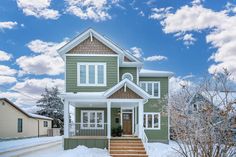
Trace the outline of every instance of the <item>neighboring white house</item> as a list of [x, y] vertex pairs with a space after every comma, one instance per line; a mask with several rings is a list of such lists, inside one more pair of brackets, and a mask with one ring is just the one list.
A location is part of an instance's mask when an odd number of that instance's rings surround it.
[[7, 99], [5, 98], [0, 98], [0, 139], [8, 139], [13, 138], [30, 137], [43, 136], [47, 136], [48, 129], [52, 129], [52, 118], [47, 117], [30, 113], [28, 113], [24, 111]]

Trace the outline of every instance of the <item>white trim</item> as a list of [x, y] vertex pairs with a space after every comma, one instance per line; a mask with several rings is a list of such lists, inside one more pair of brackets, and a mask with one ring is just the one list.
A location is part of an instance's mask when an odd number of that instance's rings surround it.
[[[152, 83], [152, 95], [150, 95], [152, 99], [153, 98], [156, 99], [154, 98], [159, 99], [161, 94], [161, 90], [160, 85], [161, 87], [160, 81], [141, 81], [140, 80], [139, 85], [141, 88], [141, 84], [144, 83], [145, 85], [145, 91], [148, 92], [147, 89], [148, 91], [148, 83]], [[158, 83], [158, 96], [154, 96], [154, 83]]]
[[69, 102], [66, 100], [64, 100], [64, 138], [68, 138], [69, 136]]
[[111, 54], [65, 54], [65, 56], [102, 56], [111, 57], [115, 57], [119, 55]]
[[169, 90], [170, 88], [169, 81], [170, 77], [168, 77], [168, 96], [167, 101], [168, 115], [168, 139], [170, 142], [170, 113], [169, 102], [170, 94]]
[[139, 135], [138, 133], [139, 137], [140, 138], [142, 139], [143, 135], [143, 115], [142, 117], [144, 110], [144, 104], [141, 102], [140, 101], [138, 107], [139, 117], [138, 115], [139, 120], [138, 131]]
[[[145, 125], [144, 129], [147, 130], [160, 130], [161, 128], [161, 117], [159, 112], [145, 112], [144, 111], [143, 116], [147, 117], [145, 118], [146, 122], [145, 120]], [[158, 128], [154, 128], [154, 115], [158, 115]], [[148, 128], [148, 115], [151, 115], [152, 117], [152, 127], [150, 128]]]
[[107, 138], [110, 139], [111, 137], [111, 102], [109, 101], [107, 101]]
[[136, 71], [136, 75], [137, 79], [135, 80], [137, 80], [137, 84], [139, 84], [139, 68], [137, 66]]
[[128, 88], [129, 88], [135, 92], [137, 94], [143, 98], [146, 99], [150, 98], [150, 95], [137, 85], [133, 82], [127, 79], [125, 79], [123, 80], [108, 90], [104, 93], [104, 96], [107, 97], [111, 96], [114, 93], [120, 89], [126, 84]]
[[131, 73], [127, 72], [123, 74], [122, 77], [122, 81], [125, 77], [125, 75], [130, 75], [131, 77], [131, 81], [133, 81], [133, 75]]
[[[77, 86], [107, 86], [107, 64], [103, 62], [78, 62], [77, 65]], [[100, 65], [103, 65], [104, 67], [104, 83], [102, 84], [98, 84], [98, 80], [97, 75], [98, 69], [96, 68]], [[89, 67], [90, 65], [94, 65], [95, 71], [95, 82], [94, 84], [90, 84], [89, 81]], [[82, 65], [86, 66], [86, 81], [85, 79], [86, 83], [85, 84], [80, 83], [80, 66]]]
[[[89, 129], [95, 129], [99, 130], [104, 129], [104, 111], [102, 110], [81, 110], [81, 129], [86, 129], [84, 130]], [[94, 116], [95, 123], [90, 123], [90, 113], [93, 112], [95, 113], [95, 118]], [[97, 123], [97, 117], [97, 113], [102, 113], [102, 121], [101, 123]], [[87, 123], [83, 123], [83, 117], [83, 113], [87, 113], [88, 115], [88, 121]], [[96, 127], [91, 127], [90, 124], [94, 124], [95, 126]], [[99, 124], [103, 126], [101, 127], [97, 127], [97, 124]], [[84, 125], [82, 124], [87, 124], [88, 126], [89, 127], [84, 127]]]
[[103, 36], [98, 33], [92, 29], [91, 28], [87, 30], [69, 42], [59, 49], [58, 52], [63, 59], [64, 59], [65, 55], [65, 53], [66, 53], [79, 44], [85, 40], [90, 36], [90, 34], [105, 45], [111, 49], [115, 52], [122, 56], [124, 55], [124, 51], [116, 45], [110, 41], [108, 40]]

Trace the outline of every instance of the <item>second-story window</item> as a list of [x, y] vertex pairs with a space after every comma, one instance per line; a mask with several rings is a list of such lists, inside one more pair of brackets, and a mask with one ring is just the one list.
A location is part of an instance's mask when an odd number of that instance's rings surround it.
[[156, 81], [158, 82], [152, 81], [140, 81], [140, 87], [150, 95], [153, 97], [151, 98], [160, 98], [160, 82]]
[[92, 63], [88, 62], [90, 63], [77, 63], [77, 85], [80, 86], [106, 86], [106, 63]]

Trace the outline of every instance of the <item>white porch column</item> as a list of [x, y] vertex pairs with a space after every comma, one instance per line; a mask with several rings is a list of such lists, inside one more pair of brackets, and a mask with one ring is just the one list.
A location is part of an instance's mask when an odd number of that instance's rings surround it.
[[111, 102], [109, 101], [107, 101], [107, 138], [110, 139], [111, 137]]
[[68, 138], [69, 136], [69, 103], [65, 98], [64, 103], [64, 138]]
[[139, 111], [139, 116], [138, 114], [139, 122], [139, 131], [138, 129], [139, 134], [139, 138], [142, 138], [143, 132], [143, 102], [141, 101], [139, 101], [138, 109]]

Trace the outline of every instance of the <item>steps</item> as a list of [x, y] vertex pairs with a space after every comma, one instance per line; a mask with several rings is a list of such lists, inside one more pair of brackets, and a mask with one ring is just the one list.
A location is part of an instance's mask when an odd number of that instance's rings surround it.
[[141, 140], [137, 138], [133, 138], [131, 139], [111, 139], [110, 142], [110, 155], [113, 157], [148, 157], [148, 156], [145, 149], [143, 144]]

